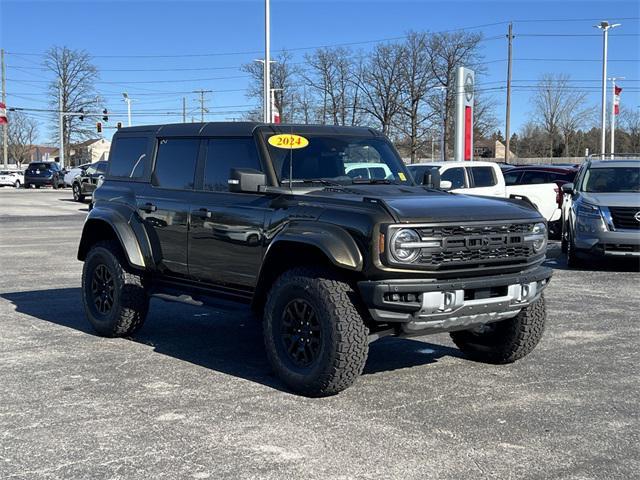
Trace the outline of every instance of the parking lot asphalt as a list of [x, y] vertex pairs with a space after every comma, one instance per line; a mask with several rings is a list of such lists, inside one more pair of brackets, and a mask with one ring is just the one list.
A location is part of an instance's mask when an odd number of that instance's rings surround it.
[[242, 312], [223, 312], [153, 300], [146, 326], [132, 339], [104, 339], [95, 335], [84, 318], [79, 287], [82, 264], [74, 258], [88, 204], [72, 203], [70, 191], [0, 189], [0, 479], [184, 479], [254, 478], [321, 479], [376, 478], [420, 479], [513, 478], [568, 479], [637, 478], [640, 470], [639, 373], [639, 276], [637, 263], [600, 264], [595, 268], [569, 271], [556, 243], [551, 248], [549, 263], [556, 271], [546, 295], [549, 321], [544, 340], [529, 357], [507, 366], [484, 365], [465, 359], [445, 335], [407, 339], [387, 338], [372, 344], [364, 375], [349, 390], [328, 399], [307, 399], [287, 392], [268, 367], [259, 330], [252, 318]]

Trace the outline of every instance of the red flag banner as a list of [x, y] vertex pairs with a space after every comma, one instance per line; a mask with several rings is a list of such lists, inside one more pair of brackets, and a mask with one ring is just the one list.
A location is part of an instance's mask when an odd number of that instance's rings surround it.
[[622, 88], [614, 85], [614, 96], [613, 100], [614, 104], [614, 114], [617, 115], [620, 113], [620, 95], [622, 91]]
[[7, 112], [6, 111], [6, 106], [4, 103], [0, 102], [0, 125], [4, 125], [8, 124]]

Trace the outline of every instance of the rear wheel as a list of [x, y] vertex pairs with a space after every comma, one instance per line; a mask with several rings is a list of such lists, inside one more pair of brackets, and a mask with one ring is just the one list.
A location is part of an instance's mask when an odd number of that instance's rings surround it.
[[81, 193], [81, 189], [79, 184], [78, 183], [74, 183], [72, 189], [73, 193], [73, 197], [75, 201], [80, 202], [84, 201], [85, 196]]
[[21, 182], [18, 180], [17, 179], [14, 185], [16, 189], [19, 189], [21, 186]]
[[546, 320], [546, 310], [544, 296], [541, 296], [538, 300], [524, 309], [514, 318], [485, 325], [478, 329], [453, 332], [450, 335], [455, 344], [470, 358], [487, 363], [502, 364], [511, 363], [529, 354], [539, 342], [544, 331]]
[[120, 248], [117, 242], [100, 242], [91, 247], [84, 263], [82, 278], [82, 295], [85, 312], [88, 319], [94, 328], [100, 335], [108, 337], [128, 336], [136, 332], [142, 325], [148, 312], [149, 298], [144, 287], [142, 276], [128, 270]]
[[311, 268], [296, 268], [282, 274], [272, 288], [265, 308], [264, 335], [267, 356], [274, 370], [287, 386], [299, 393], [310, 396], [326, 396], [335, 394], [349, 387], [363, 371], [368, 351], [368, 330], [354, 303], [355, 295], [350, 285], [330, 272]]

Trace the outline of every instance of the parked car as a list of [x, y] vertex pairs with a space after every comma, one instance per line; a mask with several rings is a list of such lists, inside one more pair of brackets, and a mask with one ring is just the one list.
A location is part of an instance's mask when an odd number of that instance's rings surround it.
[[540, 184], [547, 183], [555, 183], [559, 187], [567, 183], [572, 183], [578, 171], [578, 167], [574, 166], [563, 166], [528, 165], [524, 166], [515, 166], [508, 171], [504, 172], [505, 181], [506, 185]]
[[567, 183], [562, 187], [566, 197], [563, 207], [562, 228], [562, 249], [567, 253], [568, 263], [570, 267], [579, 266], [587, 256], [632, 257], [640, 257], [640, 159], [634, 160], [587, 160], [578, 172], [575, 183]]
[[12, 186], [16, 188], [20, 188], [24, 183], [24, 173], [20, 171], [4, 170], [0, 172], [0, 186]]
[[561, 212], [557, 202], [557, 197], [560, 189], [553, 183], [530, 185], [506, 185], [502, 170], [495, 162], [477, 161], [469, 161], [463, 162], [448, 161], [444, 162], [433, 162], [409, 165], [408, 168], [418, 182], [422, 181], [426, 172], [436, 168], [439, 172], [441, 181], [452, 184], [447, 188], [452, 192], [473, 195], [488, 196], [506, 198], [517, 198], [525, 201], [536, 207], [548, 222], [558, 222], [561, 216]]
[[25, 188], [29, 188], [32, 186], [39, 188], [42, 186], [51, 186], [55, 189], [60, 187], [64, 187], [64, 172], [56, 162], [51, 161], [49, 162], [33, 162], [29, 164], [24, 174], [24, 184]]
[[356, 179], [386, 179], [393, 178], [392, 173], [387, 165], [383, 163], [363, 162], [345, 163], [345, 173], [350, 177]]
[[[85, 316], [99, 334], [111, 337], [132, 335], [145, 322], [151, 297], [197, 305], [251, 306], [261, 320], [267, 358], [277, 375], [293, 390], [309, 396], [332, 395], [350, 386], [363, 371], [370, 342], [387, 335], [408, 336], [450, 331], [454, 342], [471, 358], [492, 363], [511, 363], [530, 353], [541, 338], [546, 319], [544, 292], [553, 271], [543, 265], [547, 242], [545, 218], [528, 204], [501, 199], [457, 195], [416, 184], [389, 139], [370, 128], [299, 125], [270, 125], [248, 122], [167, 125], [123, 128], [115, 133], [103, 185], [94, 192], [94, 206], [85, 220], [77, 257], [84, 262], [81, 285]], [[365, 157], [384, 164], [391, 174], [384, 179], [349, 178], [347, 166]]]
[[64, 176], [64, 180], [65, 186], [72, 187], [74, 179], [84, 173], [91, 164], [87, 163], [72, 168], [66, 172]]
[[73, 196], [74, 200], [80, 202], [84, 201], [87, 196], [91, 196], [100, 183], [103, 178], [107, 168], [107, 161], [100, 161], [89, 165], [84, 172], [73, 179], [72, 186]]

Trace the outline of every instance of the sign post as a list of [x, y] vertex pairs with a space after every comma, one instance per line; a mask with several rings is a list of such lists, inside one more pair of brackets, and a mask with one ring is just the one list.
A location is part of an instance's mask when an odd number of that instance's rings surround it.
[[473, 159], [473, 116], [474, 100], [475, 78], [474, 71], [464, 67], [458, 67], [456, 73], [456, 105], [455, 130], [454, 157], [455, 161], [467, 161]]

